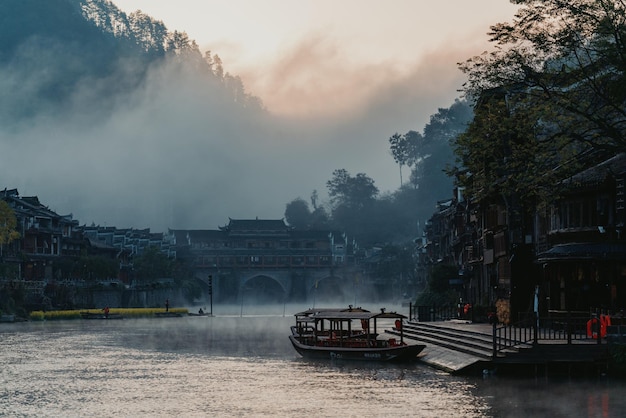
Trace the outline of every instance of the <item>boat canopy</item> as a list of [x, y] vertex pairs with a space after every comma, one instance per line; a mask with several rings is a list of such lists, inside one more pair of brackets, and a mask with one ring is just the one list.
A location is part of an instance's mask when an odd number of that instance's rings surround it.
[[377, 313], [368, 311], [360, 308], [336, 309], [328, 308], [324, 308], [320, 309], [311, 309], [295, 314], [296, 317], [301, 319], [308, 318], [311, 320], [340, 320], [345, 321], [353, 319], [360, 320], [364, 320], [379, 319], [383, 318], [388, 319], [406, 319], [406, 316], [395, 312], [387, 312], [381, 309], [381, 311]]

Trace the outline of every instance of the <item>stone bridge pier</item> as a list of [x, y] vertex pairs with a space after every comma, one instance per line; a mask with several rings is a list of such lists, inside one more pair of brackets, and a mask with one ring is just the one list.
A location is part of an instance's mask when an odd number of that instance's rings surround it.
[[262, 303], [268, 303], [301, 302], [313, 300], [317, 297], [335, 297], [339, 298], [352, 290], [354, 281], [345, 274], [339, 274], [328, 269], [241, 269], [228, 271], [204, 270], [196, 271], [195, 277], [208, 287], [210, 275], [213, 291], [213, 300], [218, 303], [223, 302], [233, 302], [239, 300], [243, 297], [247, 299], [255, 299]]

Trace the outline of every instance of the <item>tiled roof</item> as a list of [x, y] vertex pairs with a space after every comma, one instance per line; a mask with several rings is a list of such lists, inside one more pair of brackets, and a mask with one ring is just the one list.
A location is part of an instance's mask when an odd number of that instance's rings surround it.
[[565, 183], [575, 187], [581, 187], [598, 185], [604, 182], [608, 179], [615, 176], [622, 176], [626, 174], [626, 153], [621, 153], [595, 166], [585, 170], [573, 176], [565, 182]]
[[290, 229], [285, 223], [283, 219], [277, 220], [262, 220], [258, 219], [248, 220], [237, 220], [231, 219], [227, 227], [231, 231], [282, 231]]
[[557, 245], [538, 256], [538, 262], [546, 262], [552, 260], [569, 260], [592, 259], [626, 260], [626, 243], [569, 243]]

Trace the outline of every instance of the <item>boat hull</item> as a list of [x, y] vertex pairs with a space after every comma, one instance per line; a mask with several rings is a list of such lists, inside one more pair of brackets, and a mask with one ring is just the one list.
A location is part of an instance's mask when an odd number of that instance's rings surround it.
[[82, 319], [86, 319], [95, 320], [95, 319], [102, 320], [110, 320], [123, 319], [123, 316], [119, 314], [109, 314], [91, 313], [81, 312], [81, 317]]
[[379, 348], [358, 348], [336, 347], [313, 346], [300, 343], [295, 336], [288, 336], [294, 348], [299, 354], [305, 358], [316, 359], [357, 360], [364, 361], [408, 361], [417, 360], [417, 357], [425, 347], [424, 345], [403, 345], [391, 347]]
[[155, 315], [154, 316], [158, 318], [177, 318], [182, 317], [182, 314], [181, 313], [169, 312], [157, 312], [153, 314]]

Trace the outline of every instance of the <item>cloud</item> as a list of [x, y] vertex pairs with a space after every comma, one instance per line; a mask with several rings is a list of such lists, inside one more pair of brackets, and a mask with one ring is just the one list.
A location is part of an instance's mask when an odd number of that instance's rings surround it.
[[381, 191], [396, 189], [399, 184], [398, 169], [388, 151], [388, 138], [394, 133], [421, 129], [438, 107], [448, 107], [457, 95], [462, 76], [455, 66], [454, 53], [433, 52], [406, 69], [384, 63], [362, 66], [350, 62], [350, 51], [342, 50], [323, 36], [314, 36], [296, 45], [273, 65], [263, 71], [252, 87], [264, 86], [262, 99], [272, 111], [242, 109], [200, 73], [170, 63], [151, 69], [145, 82], [139, 89], [117, 96], [117, 101], [100, 108], [98, 98], [99, 86], [84, 82], [74, 98], [75, 107], [67, 113], [43, 115], [26, 126], [0, 129], [0, 177], [4, 187], [17, 187], [22, 195], [38, 195], [41, 201], [60, 214], [73, 213], [80, 223], [139, 228], [149, 227], [154, 231], [164, 231], [168, 228], [189, 229], [215, 228], [228, 223], [228, 218], [282, 218], [286, 204], [297, 197], [308, 198], [315, 188], [324, 196], [326, 183], [335, 169], [344, 168], [353, 174], [362, 172], [373, 178]]

